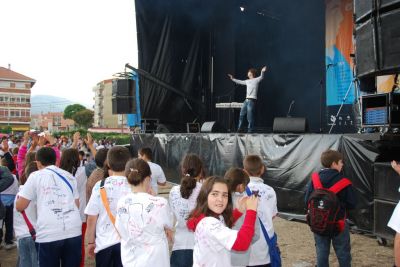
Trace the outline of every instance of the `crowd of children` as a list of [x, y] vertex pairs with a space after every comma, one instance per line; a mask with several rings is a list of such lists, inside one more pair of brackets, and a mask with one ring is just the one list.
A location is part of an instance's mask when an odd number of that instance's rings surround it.
[[[165, 185], [166, 179], [161, 167], [152, 162], [152, 151], [148, 148], [140, 148], [137, 158], [132, 158], [128, 148], [118, 146], [96, 149], [93, 140], [89, 134], [83, 141], [94, 158], [84, 163], [77, 147], [80, 138], [79, 133], [75, 133], [71, 146], [60, 150], [56, 140], [49, 134], [40, 142], [26, 133], [16, 158], [19, 182], [7, 167], [0, 167], [0, 186], [2, 201], [6, 207], [6, 214], [12, 213], [13, 223], [6, 222], [5, 244], [13, 243], [14, 231], [18, 246], [18, 266], [84, 266], [85, 252], [95, 258], [96, 266], [265, 266], [281, 266], [273, 220], [278, 215], [276, 194], [273, 188], [264, 183], [262, 177], [267, 169], [260, 156], [247, 155], [243, 161], [243, 168], [231, 167], [223, 177], [206, 175], [207, 170], [199, 156], [194, 154], [185, 154], [180, 165], [181, 183], [171, 189], [168, 199], [157, 196], [157, 185]], [[339, 216], [335, 220], [335, 231], [327, 234], [315, 231], [312, 218], [314, 210], [312, 205], [317, 193], [324, 189], [333, 187], [344, 178], [340, 174], [343, 164], [343, 158], [339, 152], [328, 150], [321, 155], [321, 162], [324, 168], [314, 175], [307, 188], [306, 198], [310, 219], [309, 223], [314, 233], [318, 266], [328, 266], [329, 247], [332, 241], [341, 266], [351, 266], [349, 229], [345, 221], [347, 210], [355, 207], [356, 201], [351, 182], [336, 192], [339, 203]]]

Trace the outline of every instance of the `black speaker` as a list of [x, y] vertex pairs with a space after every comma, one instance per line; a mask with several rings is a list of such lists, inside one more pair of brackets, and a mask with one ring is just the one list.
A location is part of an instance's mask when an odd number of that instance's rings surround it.
[[274, 118], [273, 127], [273, 132], [276, 133], [304, 133], [309, 130], [308, 129], [308, 124], [306, 118], [285, 117], [276, 117], [278, 118]]
[[134, 97], [124, 96], [116, 96], [111, 99], [112, 103], [112, 114], [135, 114], [136, 112], [136, 101]]
[[388, 224], [388, 223], [395, 208], [397, 204], [397, 202], [392, 202], [375, 199], [374, 202], [374, 234], [380, 237], [385, 238], [391, 240], [394, 238], [395, 233], [396, 232], [386, 225]]
[[398, 203], [397, 202], [400, 200], [400, 192], [398, 191], [400, 186], [400, 177], [392, 168], [390, 162], [380, 162], [378, 163], [374, 163], [374, 197], [379, 199]]
[[226, 131], [226, 129], [221, 125], [218, 122], [214, 121], [210, 121], [208, 122], [204, 122], [202, 126], [200, 131], [203, 133], [225, 133]]
[[112, 81], [112, 95], [113, 97], [122, 96], [128, 96], [133, 97], [135, 94], [135, 82], [131, 79], [116, 79]]
[[361, 77], [369, 75], [374, 76], [379, 75], [392, 74], [400, 71], [400, 42], [398, 41], [400, 37], [400, 0], [392, 1], [388, 0], [381, 4], [381, 9], [377, 12], [373, 12], [365, 22], [356, 24], [355, 42], [356, 68], [357, 76]]

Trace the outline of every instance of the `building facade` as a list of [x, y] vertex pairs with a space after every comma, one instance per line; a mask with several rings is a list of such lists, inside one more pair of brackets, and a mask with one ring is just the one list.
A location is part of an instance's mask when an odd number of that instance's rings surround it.
[[108, 79], [98, 83], [93, 89], [94, 94], [95, 92], [94, 101], [94, 120], [93, 127], [102, 128], [116, 128], [123, 127], [126, 123], [126, 115], [112, 114], [112, 79]]
[[64, 131], [68, 131], [74, 129], [74, 121], [69, 119], [64, 119], [63, 117], [63, 113], [61, 112], [50, 112], [36, 115], [32, 115], [31, 126], [32, 129], [36, 129], [36, 130], [53, 132]]
[[31, 118], [31, 105], [30, 101], [31, 97], [31, 89], [34, 85], [36, 81], [29, 77], [13, 71], [9, 68], [0, 67], [0, 127], [11, 127], [14, 132], [21, 132], [29, 130]]

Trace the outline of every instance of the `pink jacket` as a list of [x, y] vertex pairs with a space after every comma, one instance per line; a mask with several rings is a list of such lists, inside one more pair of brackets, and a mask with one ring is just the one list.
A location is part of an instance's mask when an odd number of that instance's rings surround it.
[[[19, 177], [21, 176], [25, 168], [26, 156], [28, 150], [26, 145], [21, 145], [21, 147], [19, 149], [17, 159], [17, 168]], [[58, 147], [52, 147], [56, 154], [56, 166], [59, 166], [60, 160], [60, 149], [59, 151]]]

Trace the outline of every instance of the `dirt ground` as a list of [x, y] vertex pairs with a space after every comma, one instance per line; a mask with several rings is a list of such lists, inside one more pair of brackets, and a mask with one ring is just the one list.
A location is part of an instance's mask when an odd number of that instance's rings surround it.
[[[294, 267], [311, 267], [315, 266], [315, 248], [312, 234], [308, 227], [305, 223], [294, 221], [290, 221], [280, 218], [275, 218], [274, 224], [278, 237], [278, 241], [282, 254], [283, 266]], [[393, 244], [389, 242], [388, 246], [379, 246], [375, 238], [358, 234], [351, 234], [351, 242], [353, 266], [358, 267], [370, 266], [385, 267], [393, 266], [394, 261], [393, 256]], [[15, 267], [17, 259], [17, 249], [6, 251], [3, 247], [0, 251], [0, 267]], [[331, 249], [330, 266], [339, 266], [335, 257], [333, 249]], [[95, 266], [93, 259], [86, 258], [85, 266]], [[169, 187], [164, 188], [160, 188], [159, 192], [165, 196], [169, 193]]]
[[[313, 238], [311, 232], [306, 224], [299, 222], [295, 222], [278, 218], [273, 221], [278, 235], [280, 248], [282, 253], [283, 266], [298, 267], [313, 267], [315, 264], [315, 252]], [[353, 266], [393, 266], [393, 248], [391, 244], [385, 247], [378, 245], [376, 239], [358, 234], [351, 234], [351, 241], [353, 262]], [[0, 259], [1, 267], [15, 267], [17, 256], [17, 249], [6, 251], [4, 248], [0, 250]], [[332, 248], [330, 260], [331, 266], [339, 266], [335, 257]], [[85, 266], [95, 266], [92, 260], [88, 259]]]

